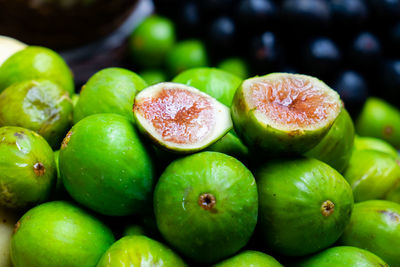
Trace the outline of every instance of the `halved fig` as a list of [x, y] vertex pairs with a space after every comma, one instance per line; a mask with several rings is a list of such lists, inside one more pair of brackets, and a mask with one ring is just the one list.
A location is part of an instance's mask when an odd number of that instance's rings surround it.
[[303, 153], [318, 144], [330, 128], [342, 110], [342, 103], [338, 94], [321, 81], [313, 77], [304, 75], [283, 73], [273, 73], [265, 76], [252, 78], [245, 80], [236, 92], [232, 107], [232, 117], [235, 129], [241, 138], [251, 149], [271, 153]]
[[228, 132], [232, 127], [232, 123], [229, 108], [219, 102], [210, 96], [193, 87], [177, 83], [166, 82], [151, 86], [140, 92], [136, 97], [133, 109], [135, 119], [140, 130], [157, 144], [163, 148], [175, 152], [188, 153], [198, 151], [210, 145], [218, 140]]

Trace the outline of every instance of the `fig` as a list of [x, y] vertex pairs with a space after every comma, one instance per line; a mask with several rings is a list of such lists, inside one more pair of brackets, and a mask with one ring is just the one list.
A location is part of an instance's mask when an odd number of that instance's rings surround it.
[[48, 80], [30, 80], [19, 82], [12, 85], [5, 90], [0, 95], [0, 126], [20, 126], [34, 131], [44, 137], [53, 149], [58, 149], [63, 139], [71, 124], [73, 107], [72, 102], [67, 91], [63, 90], [60, 86], [53, 82]]
[[213, 97], [226, 106], [230, 107], [232, 103], [233, 97], [237, 89], [241, 85], [242, 80], [236, 76], [227, 72], [214, 68], [193, 68], [185, 71], [181, 73], [172, 80], [173, 82], [185, 84], [194, 87], [207, 94]]
[[133, 224], [134, 225], [129, 225], [124, 229], [123, 236], [127, 236], [142, 235], [146, 235], [146, 230], [141, 225]]
[[400, 111], [396, 107], [392, 106], [388, 103], [381, 99], [371, 97], [367, 99], [367, 100], [362, 110], [360, 115], [356, 121], [356, 131], [360, 136], [364, 136], [373, 137], [385, 140], [397, 149], [400, 149]]
[[163, 244], [147, 237], [139, 235], [127, 236], [119, 240], [110, 247], [102, 257], [96, 267], [132, 266], [160, 266], [183, 267], [187, 266], [179, 256], [169, 248]]
[[[140, 77], [141, 77], [145, 80], [148, 85], [153, 85], [159, 83], [164, 82], [168, 80], [167, 75], [161, 70], [146, 70], [148, 71], [143, 71], [139, 73]], [[138, 91], [140, 91], [145, 88], [141, 88], [143, 89], [138, 89]]]
[[297, 159], [282, 159], [269, 162], [256, 171], [255, 176], [258, 184], [259, 204], [259, 220], [258, 225], [261, 235], [261, 242], [279, 254], [290, 256], [301, 256], [313, 253], [328, 247], [334, 243], [340, 236], [349, 222], [354, 203], [351, 188], [344, 178], [334, 169], [322, 162], [311, 158], [299, 158]]
[[315, 158], [324, 162], [334, 168], [341, 173], [345, 170], [350, 160], [352, 153], [354, 140], [354, 136], [355, 132], [353, 122], [348, 112], [343, 108], [338, 117], [333, 124], [331, 128], [328, 132], [318, 144], [313, 148], [309, 151], [305, 153], [306, 156]]
[[15, 226], [14, 233], [11, 240], [11, 256], [14, 267], [51, 267], [55, 266], [60, 267], [91, 267], [96, 265], [102, 255], [114, 243], [114, 237], [111, 231], [100, 221], [82, 209], [68, 202], [60, 201], [43, 203], [25, 213]]
[[60, 171], [64, 186], [71, 196], [79, 203], [95, 211], [105, 215], [118, 216], [128, 215], [136, 213], [149, 201], [153, 184], [153, 165], [146, 148], [142, 143], [135, 129], [129, 120], [121, 115], [113, 114], [96, 114], [85, 118], [73, 126], [63, 141], [60, 152]]
[[12, 267], [11, 259], [10, 254], [10, 242], [14, 227], [14, 224], [16, 224], [18, 220], [18, 214], [14, 211], [13, 211], [0, 207], [0, 267]]
[[247, 79], [249, 74], [249, 69], [245, 61], [240, 58], [229, 58], [220, 62], [217, 67], [220, 69], [230, 73], [242, 79]]
[[132, 105], [137, 91], [139, 91], [147, 87], [147, 83], [138, 75], [128, 70], [120, 68], [108, 68], [100, 71], [93, 75], [83, 87], [78, 101], [74, 110], [74, 122], [75, 124], [82, 119], [90, 115], [102, 113], [112, 113], [119, 114], [133, 121]]
[[79, 102], [80, 94], [76, 94], [74, 93], [71, 98], [72, 104], [74, 108], [76, 107], [78, 100]]
[[213, 265], [213, 267], [240, 267], [244, 266], [261, 267], [284, 267], [280, 263], [271, 256], [267, 254], [258, 251], [254, 251], [248, 250], [242, 252], [237, 255], [223, 261], [217, 264]]
[[133, 110], [135, 119], [140, 131], [146, 135], [157, 145], [166, 150], [178, 153], [192, 153], [204, 149], [224, 136], [232, 127], [232, 122], [230, 116], [230, 110], [215, 99], [193, 87], [186, 85], [175, 83], [168, 82], [157, 84], [149, 87], [142, 91], [136, 96]]
[[400, 266], [400, 204], [384, 200], [370, 200], [355, 204], [351, 219], [339, 241], [340, 244], [347, 246], [352, 246], [365, 249], [375, 254], [388, 264], [391, 266]]
[[355, 202], [377, 199], [385, 199], [389, 191], [400, 182], [400, 167], [395, 158], [390, 155], [383, 152], [371, 150], [354, 150], [348, 166], [344, 174], [345, 179], [348, 181], [352, 188]]
[[62, 89], [67, 91], [71, 96], [74, 92], [74, 83], [72, 73], [66, 63], [61, 57], [60, 55], [50, 49], [42, 47], [30, 46], [14, 54], [6, 60], [0, 68], [0, 92], [15, 83], [27, 80], [40, 79], [48, 79], [58, 84]]
[[392, 157], [397, 159], [399, 157], [398, 154], [397, 150], [387, 142], [381, 139], [370, 137], [364, 137], [356, 136], [354, 140], [354, 149], [359, 150], [374, 150], [378, 151], [383, 152], [392, 156]]
[[182, 41], [176, 44], [167, 55], [166, 60], [166, 65], [170, 75], [174, 76], [188, 69], [200, 67], [204, 67], [208, 66], [208, 57], [205, 45], [199, 40], [192, 39], [194, 40], [188, 40]]
[[321, 81], [310, 76], [284, 73], [274, 73], [265, 76], [248, 79], [244, 81], [235, 94], [231, 111], [235, 129], [242, 141], [248, 146], [250, 150], [255, 151], [262, 156], [270, 156], [274, 154], [291, 154], [304, 153], [318, 144], [327, 133], [343, 108], [338, 94]]
[[129, 46], [134, 64], [135, 63], [143, 67], [160, 67], [164, 62], [166, 55], [174, 47], [176, 36], [175, 29], [173, 23], [167, 18], [154, 15], [144, 20], [133, 32], [130, 37]]
[[0, 67], [4, 62], [4, 61], [17, 52], [25, 48], [26, 48], [26, 44], [23, 43], [15, 39], [5, 36], [0, 35]]
[[220, 152], [234, 157], [242, 161], [242, 162], [247, 160], [250, 156], [248, 148], [245, 146], [233, 131], [230, 131], [223, 137], [216, 142], [205, 149], [205, 150], [210, 151]]
[[163, 172], [156, 186], [154, 194], [154, 211], [158, 228], [165, 239], [182, 254], [196, 262], [207, 263], [214, 263], [232, 255], [242, 248], [249, 240], [254, 230], [257, 221], [258, 201], [256, 183], [252, 174], [242, 163], [230, 156], [216, 152], [200, 152], [174, 161]]
[[54, 161], [53, 151], [44, 138], [34, 132], [24, 128], [7, 126], [0, 129], [0, 206], [12, 209], [22, 209], [42, 202], [47, 199], [56, 180], [56, 169]]
[[359, 266], [366, 267], [388, 267], [390, 266], [380, 258], [374, 254], [364, 249], [348, 246], [339, 246], [335, 247], [329, 248], [302, 261], [293, 266], [300, 267], [336, 267], [334, 266], [349, 267]]

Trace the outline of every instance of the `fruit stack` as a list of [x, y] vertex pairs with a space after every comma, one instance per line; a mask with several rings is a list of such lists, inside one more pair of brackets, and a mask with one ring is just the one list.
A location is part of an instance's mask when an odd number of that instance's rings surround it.
[[[69, 67], [57, 53], [47, 48], [21, 45], [0, 67], [0, 266], [33, 267], [172, 266], [400, 266], [400, 169], [397, 150], [400, 146], [400, 111], [381, 99], [369, 98], [355, 125], [338, 94], [322, 81], [312, 76], [286, 73], [272, 73], [251, 78], [243, 78], [216, 68], [192, 68], [179, 73], [173, 79], [149, 84], [139, 75], [127, 69], [111, 68], [100, 70], [90, 78], [77, 96]], [[149, 51], [146, 57], [151, 61], [168, 56], [170, 47], [150, 46], [136, 38], [137, 31], [132, 38], [136, 47]], [[177, 72], [182, 71], [179, 64], [187, 59], [183, 56], [171, 56], [170, 63]]]
[[157, 12], [162, 16], [166, 16], [176, 23], [179, 39], [197, 38], [205, 42], [212, 59], [217, 61], [227, 57], [240, 57], [250, 64], [252, 76], [279, 71], [308, 74], [319, 77], [328, 83], [332, 88], [337, 89], [347, 105], [351, 114], [357, 115], [368, 95], [380, 96], [399, 107], [398, 96], [398, 89], [400, 85], [400, 56], [398, 47], [400, 43], [400, 0], [200, 0], [154, 0]]

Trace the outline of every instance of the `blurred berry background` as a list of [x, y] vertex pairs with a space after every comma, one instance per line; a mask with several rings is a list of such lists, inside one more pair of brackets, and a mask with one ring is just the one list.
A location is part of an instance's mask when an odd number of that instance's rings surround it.
[[[108, 1], [99, 0], [12, 1], [0, 0], [0, 24], [0, 33], [18, 38], [30, 44], [46, 45], [59, 50], [72, 66], [76, 75], [77, 84], [83, 84], [89, 76], [99, 69], [111, 66], [127, 67], [155, 81], [172, 78], [178, 72], [188, 67], [205, 66], [217, 66], [246, 77], [280, 71], [307, 74], [316, 76], [338, 91], [353, 117], [357, 114], [368, 96], [379, 96], [398, 106], [400, 94], [400, 0], [152, 0], [133, 1], [128, 0]], [[159, 41], [161, 51], [170, 42], [173, 55], [166, 55], [162, 63], [151, 64], [144, 58], [132, 56], [132, 40], [129, 36], [144, 18], [153, 13], [167, 19], [172, 24], [163, 28], [171, 32], [167, 39]], [[26, 13], [37, 20], [28, 27], [28, 31], [35, 34], [24, 34], [12, 27], [3, 25], [13, 25], [13, 20], [21, 22], [21, 14], [8, 13], [17, 6], [22, 6], [25, 1]], [[46, 31], [48, 38], [39, 39], [41, 31]], [[151, 55], [151, 51], [138, 51], [143, 54]], [[155, 26], [162, 36], [162, 27]], [[29, 17], [25, 16], [24, 23], [28, 23]], [[47, 25], [52, 20], [52, 26]]]

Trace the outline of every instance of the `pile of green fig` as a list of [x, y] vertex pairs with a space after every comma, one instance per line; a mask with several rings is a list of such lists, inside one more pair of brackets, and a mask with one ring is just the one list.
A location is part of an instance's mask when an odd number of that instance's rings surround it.
[[[315, 77], [297, 74], [276, 73], [244, 79], [217, 68], [193, 68], [180, 73], [171, 80], [149, 85], [140, 75], [123, 68], [106, 68], [94, 74], [81, 89], [79, 94], [75, 94], [74, 81], [69, 67], [57, 53], [44, 47], [27, 46], [8, 54], [7, 59], [0, 66], [0, 267], [33, 267], [196, 266], [271, 266], [347, 267], [358, 266], [400, 266], [400, 159], [397, 151], [400, 147], [400, 111], [379, 99], [370, 98], [354, 124], [337, 93]], [[158, 61], [160, 56], [146, 50], [133, 56]], [[159, 53], [165, 55], [168, 46], [160, 48]]]

